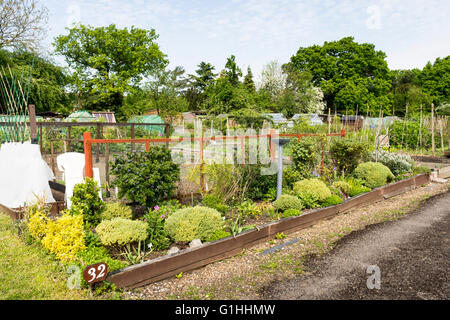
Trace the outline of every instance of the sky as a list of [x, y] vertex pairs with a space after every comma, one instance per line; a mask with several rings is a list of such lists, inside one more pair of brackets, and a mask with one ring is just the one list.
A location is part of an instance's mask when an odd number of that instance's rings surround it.
[[[257, 79], [264, 65], [271, 61], [286, 63], [300, 48], [353, 36], [358, 43], [373, 43], [376, 49], [386, 53], [389, 69], [402, 69], [423, 68], [428, 61], [434, 62], [436, 58], [450, 55], [450, 1], [446, 0], [357, 0], [230, 0], [226, 1], [212, 0], [132, 0], [128, 1], [110, 0], [40, 0], [49, 9], [49, 29], [43, 45], [51, 52], [54, 36], [68, 33], [65, 28], [77, 23], [95, 26], [104, 26], [114, 23], [120, 28], [134, 26], [147, 29], [154, 29], [159, 36], [157, 42], [170, 61], [169, 68], [182, 65], [188, 74], [193, 74], [202, 60], [216, 66], [216, 73], [224, 68], [227, 58], [233, 54], [245, 75], [248, 65]], [[64, 64], [63, 57], [55, 57], [56, 62]]]

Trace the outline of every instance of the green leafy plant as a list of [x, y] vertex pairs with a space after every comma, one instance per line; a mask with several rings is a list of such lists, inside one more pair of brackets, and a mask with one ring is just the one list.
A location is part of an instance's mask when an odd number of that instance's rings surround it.
[[354, 170], [361, 161], [366, 157], [368, 153], [369, 147], [365, 142], [361, 142], [355, 139], [345, 138], [336, 138], [332, 140], [330, 148], [330, 155], [339, 172], [349, 173]]
[[343, 193], [346, 195], [349, 195], [350, 193], [351, 187], [349, 183], [345, 181], [336, 181], [334, 182], [333, 182], [332, 186], [338, 189]]
[[332, 194], [331, 196], [327, 198], [323, 201], [321, 202], [321, 206], [324, 207], [335, 205], [339, 204], [343, 202], [342, 198], [341, 198], [337, 195], [336, 194]]
[[282, 212], [289, 209], [295, 209], [300, 210], [303, 208], [303, 204], [301, 200], [297, 197], [292, 195], [290, 195], [285, 194], [280, 196], [277, 200], [273, 202], [273, 206], [278, 210]]
[[290, 208], [292, 209], [288, 209], [283, 212], [282, 217], [285, 218], [293, 216], [298, 216], [302, 214], [302, 212], [301, 210]]
[[147, 223], [148, 229], [147, 231], [148, 233], [147, 243], [151, 244], [152, 248], [155, 250], [163, 250], [168, 248], [171, 243], [164, 229], [165, 220], [169, 214], [168, 212], [163, 209], [157, 207], [153, 209], [155, 210], [150, 210], [143, 218], [145, 223]]
[[206, 240], [209, 241], [209, 242], [221, 239], [227, 237], [231, 235], [231, 233], [224, 230], [217, 230]]
[[196, 206], [194, 207], [189, 207], [181, 209], [170, 215], [166, 220], [164, 226], [165, 231], [170, 238], [177, 242], [189, 242], [197, 238], [205, 242], [215, 231], [223, 229], [223, 220], [220, 212], [214, 209], [201, 206]]
[[297, 171], [297, 173], [301, 174], [303, 179], [311, 177], [310, 173], [313, 171], [319, 160], [318, 140], [310, 137], [303, 137], [300, 141], [296, 140], [291, 140], [289, 147], [291, 152], [292, 160]]
[[282, 231], [281, 233], [277, 233], [275, 237], [276, 239], [281, 240], [287, 237], [287, 235], [285, 235]]
[[219, 196], [214, 194], [207, 194], [203, 196], [202, 200], [202, 204], [208, 207], [215, 209], [224, 214], [225, 213], [229, 210], [229, 206], [225, 204], [224, 203], [223, 199]]
[[354, 172], [354, 176], [364, 181], [363, 185], [372, 189], [375, 188], [380, 187], [384, 185], [389, 181], [391, 181], [395, 178], [389, 168], [384, 165], [380, 163], [370, 162], [366, 162], [358, 165]]
[[345, 181], [350, 185], [350, 191], [348, 195], [348, 196], [352, 197], [371, 191], [371, 189], [365, 186], [363, 186], [361, 181], [357, 179], [351, 178], [350, 178]]
[[417, 166], [413, 168], [413, 175], [425, 174], [429, 174], [431, 173], [431, 169], [425, 166]]
[[124, 204], [119, 202], [109, 202], [105, 204], [105, 207], [101, 214], [101, 220], [110, 220], [117, 217], [120, 217], [128, 219], [132, 219], [133, 217], [132, 209]]
[[243, 217], [246, 217], [255, 218], [263, 213], [262, 212], [261, 210], [256, 203], [250, 200], [247, 200], [238, 205], [238, 210]]
[[293, 189], [293, 193], [301, 199], [305, 208], [313, 208], [317, 206], [319, 202], [323, 201], [327, 198], [331, 196], [331, 191], [324, 182], [316, 178], [308, 179], [299, 181], [295, 183]]
[[73, 195], [71, 199], [72, 203], [70, 210], [70, 215], [75, 215], [82, 214], [84, 221], [86, 227], [96, 227], [101, 220], [101, 213], [104, 209], [104, 205], [103, 201], [99, 198], [99, 189], [96, 182], [91, 178], [86, 178], [84, 182], [75, 185], [73, 191]]
[[173, 195], [176, 188], [176, 182], [179, 181], [180, 175], [179, 166], [172, 161], [171, 156], [171, 151], [162, 146], [151, 147], [148, 152], [128, 152], [125, 157], [117, 157], [111, 165], [111, 173], [116, 177], [111, 185], [119, 187], [119, 198], [126, 197], [134, 203], [152, 207]]

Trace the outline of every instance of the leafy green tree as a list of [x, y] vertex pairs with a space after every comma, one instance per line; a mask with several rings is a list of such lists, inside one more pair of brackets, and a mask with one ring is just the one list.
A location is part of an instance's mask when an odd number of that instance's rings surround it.
[[251, 70], [250, 65], [247, 70], [247, 73], [245, 77], [244, 78], [243, 85], [250, 93], [254, 94], [256, 91], [255, 82], [254, 84], [253, 78], [253, 74]]
[[235, 56], [231, 54], [230, 58], [227, 58], [227, 61], [225, 65], [225, 72], [226, 76], [231, 84], [234, 86], [238, 86], [239, 82], [239, 78], [243, 75], [241, 70], [238, 66], [235, 60]]
[[443, 58], [437, 58], [432, 65], [429, 61], [422, 71], [418, 76], [418, 80], [424, 91], [429, 94], [432, 98], [434, 103], [438, 105], [442, 103], [450, 101], [450, 56]]
[[189, 85], [188, 89], [184, 92], [184, 96], [188, 102], [189, 106], [189, 110], [198, 110], [204, 101], [206, 97], [205, 91], [208, 87], [213, 85], [215, 78], [218, 75], [213, 72], [215, 68], [210, 63], [202, 62], [198, 65], [198, 68], [195, 75], [189, 75]]
[[277, 99], [279, 111], [283, 113], [285, 117], [289, 118], [298, 113], [321, 113], [325, 106], [323, 99], [323, 92], [318, 88], [314, 87], [311, 81], [312, 76], [309, 72], [296, 70], [289, 64], [287, 64], [282, 67], [286, 75], [286, 80], [284, 89], [279, 93]]
[[[69, 34], [56, 37], [54, 44], [56, 53], [63, 55], [67, 63], [74, 71], [72, 79], [74, 85], [85, 102], [85, 108], [89, 110], [102, 109], [110, 109], [120, 115], [120, 108], [124, 101], [124, 95], [138, 88], [142, 81], [167, 65], [166, 55], [162, 53], [156, 41], [158, 37], [154, 29], [147, 30], [134, 27], [119, 29], [113, 24], [106, 27], [95, 27], [81, 25], [68, 29]], [[88, 95], [92, 99], [86, 99]]]
[[[9, 74], [8, 66], [15, 75], [20, 75], [23, 71], [25, 75], [32, 67], [31, 83], [28, 104], [34, 104], [36, 108], [36, 112], [55, 111], [65, 113], [70, 113], [72, 109], [74, 99], [73, 95], [67, 93], [70, 81], [70, 77], [64, 69], [54, 64], [51, 60], [41, 57], [34, 53], [22, 50], [10, 51], [4, 50], [0, 50], [0, 65], [5, 73]], [[0, 112], [7, 112], [1, 108], [6, 103], [1, 102]]]
[[325, 42], [322, 46], [316, 45], [308, 47], [300, 47], [296, 54], [290, 58], [290, 64], [299, 71], [307, 71], [311, 73], [314, 86], [320, 87], [324, 94], [324, 98], [329, 108], [333, 108], [339, 112], [345, 112], [349, 107], [353, 109], [358, 106], [360, 111], [364, 112], [371, 108], [378, 111], [381, 105], [384, 109], [384, 114], [390, 114], [392, 96], [389, 92], [391, 86], [388, 66], [385, 60], [386, 54], [381, 51], [376, 51], [374, 45], [367, 43], [359, 44], [355, 42], [353, 37], [347, 37], [337, 41]]
[[171, 70], [161, 70], [156, 73], [155, 81], [149, 82], [147, 86], [152, 107], [158, 110], [158, 113], [168, 122], [172, 123], [177, 115], [180, 113], [188, 110], [188, 103], [182, 94], [187, 86], [187, 79], [183, 76], [185, 71], [180, 65]]

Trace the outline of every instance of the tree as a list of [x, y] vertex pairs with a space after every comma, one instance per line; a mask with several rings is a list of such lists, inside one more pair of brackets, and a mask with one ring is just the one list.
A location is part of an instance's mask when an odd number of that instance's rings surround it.
[[250, 65], [247, 70], [247, 73], [245, 77], [244, 76], [243, 86], [251, 93], [255, 93], [256, 91], [255, 82], [254, 84], [253, 78], [253, 74], [251, 70]]
[[46, 32], [45, 26], [48, 20], [48, 9], [39, 5], [37, 0], [0, 0], [0, 48], [10, 47], [17, 48], [22, 48], [33, 50], [38, 48], [39, 44]]
[[279, 111], [283, 113], [285, 117], [290, 118], [298, 113], [321, 113], [325, 107], [325, 103], [323, 101], [323, 94], [320, 88], [314, 87], [311, 81], [312, 75], [308, 72], [302, 72], [295, 69], [289, 64], [283, 65], [283, 70], [286, 76], [286, 81], [283, 90], [278, 94], [277, 99]]
[[286, 79], [286, 74], [283, 72], [282, 67], [277, 61], [271, 61], [263, 67], [261, 74], [261, 80], [260, 89], [267, 91], [272, 97], [274, 97], [279, 94], [284, 87]]
[[210, 64], [211, 63], [201, 62], [198, 66], [198, 68], [195, 75], [189, 75], [189, 85], [188, 89], [184, 92], [184, 96], [189, 104], [189, 110], [197, 110], [204, 101], [206, 97], [205, 90], [210, 86], [214, 84], [214, 80], [217, 75], [212, 71], [216, 68]]
[[242, 72], [241, 70], [237, 65], [234, 54], [229, 57], [231, 58], [227, 58], [227, 61], [225, 65], [225, 73], [228, 80], [233, 86], [238, 86], [239, 82], [239, 77], [242, 77]]
[[155, 80], [148, 83], [147, 87], [149, 91], [149, 99], [150, 97], [152, 107], [158, 110], [158, 112], [167, 122], [172, 123], [180, 112], [188, 111], [188, 102], [183, 96], [183, 92], [187, 86], [187, 79], [183, 77], [185, 71], [180, 65], [171, 70], [161, 70], [156, 73]]
[[389, 91], [391, 87], [388, 66], [385, 60], [386, 54], [381, 51], [376, 51], [374, 45], [367, 43], [359, 44], [355, 42], [353, 37], [347, 37], [338, 41], [326, 42], [322, 46], [316, 45], [308, 47], [300, 47], [296, 54], [290, 58], [290, 64], [297, 70], [310, 72], [312, 76], [312, 83], [323, 91], [327, 106], [341, 112], [350, 109], [350, 112], [358, 106], [360, 111], [364, 112], [371, 108], [377, 112], [382, 105], [386, 115], [390, 113], [392, 102], [392, 95]]
[[432, 98], [434, 103], [437, 105], [441, 104], [445, 102], [450, 102], [450, 56], [443, 58], [437, 58], [433, 65], [429, 62], [418, 75], [418, 83], [422, 86], [424, 91], [429, 94]]
[[[28, 104], [34, 104], [36, 108], [36, 112], [53, 111], [64, 113], [71, 113], [73, 105], [73, 96], [66, 92], [70, 82], [70, 77], [62, 67], [56, 66], [53, 62], [48, 59], [41, 57], [34, 53], [22, 50], [17, 50], [12, 52], [5, 50], [0, 50], [0, 65], [8, 75], [8, 67], [10, 67], [13, 74], [19, 75], [26, 74], [32, 66], [31, 83], [29, 94]], [[7, 111], [0, 108], [0, 113]], [[2, 101], [1, 105], [5, 105]]]
[[[109, 109], [117, 113], [119, 118], [121, 117], [120, 110], [124, 100], [124, 95], [131, 92], [138, 88], [144, 79], [150, 77], [167, 65], [166, 55], [162, 53], [156, 41], [158, 37], [154, 29], [146, 30], [133, 27], [120, 29], [113, 24], [106, 27], [94, 27], [82, 25], [69, 29], [69, 34], [56, 37], [54, 45], [56, 53], [63, 55], [70, 67], [74, 69], [73, 78], [73, 83], [84, 100], [86, 110], [100, 110]], [[91, 102], [87, 97], [91, 97]]]

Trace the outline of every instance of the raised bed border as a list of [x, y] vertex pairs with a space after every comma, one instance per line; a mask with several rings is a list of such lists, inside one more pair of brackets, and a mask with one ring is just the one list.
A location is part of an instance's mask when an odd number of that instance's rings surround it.
[[398, 182], [392, 183], [346, 200], [340, 204], [314, 210], [299, 216], [286, 218], [266, 224], [258, 228], [241, 233], [235, 237], [231, 236], [207, 243], [195, 248], [188, 248], [171, 255], [167, 255], [118, 270], [109, 274], [107, 280], [121, 288], [134, 289], [184, 272], [193, 270], [214, 262], [228, 258], [240, 253], [244, 249], [273, 238], [278, 233], [283, 232], [288, 233], [303, 229], [315, 224], [321, 220], [330, 218], [341, 213], [395, 196], [429, 183], [431, 179], [429, 174], [422, 174]]

